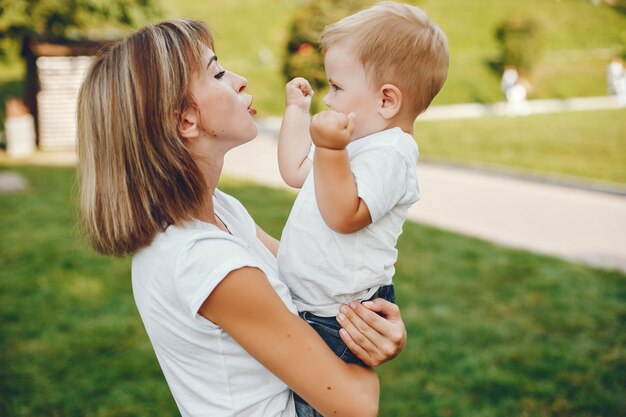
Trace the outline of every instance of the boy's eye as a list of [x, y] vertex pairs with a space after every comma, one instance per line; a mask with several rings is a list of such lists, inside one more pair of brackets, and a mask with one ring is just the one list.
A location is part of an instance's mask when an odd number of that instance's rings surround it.
[[214, 76], [214, 78], [219, 80], [220, 79], [225, 75], [225, 71], [223, 70], [221, 71]]

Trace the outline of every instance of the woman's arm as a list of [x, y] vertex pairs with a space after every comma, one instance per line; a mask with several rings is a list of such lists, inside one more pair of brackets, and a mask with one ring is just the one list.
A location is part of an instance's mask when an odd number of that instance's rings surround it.
[[[404, 349], [406, 342], [406, 330], [398, 306], [383, 299], [376, 299], [372, 301], [367, 301], [362, 304], [354, 303], [342, 307], [338, 322], [344, 327], [345, 331], [340, 331], [340, 336], [353, 353], [369, 366], [377, 366], [394, 358]], [[257, 237], [276, 257], [280, 242], [271, 236], [257, 225]]]
[[314, 330], [296, 315], [290, 312], [271, 286], [262, 272], [256, 268], [246, 267], [231, 272], [213, 291], [201, 307], [199, 313], [206, 318], [220, 326], [254, 357], [268, 369], [282, 380], [324, 416], [375, 416], [378, 410], [379, 390], [378, 378], [372, 369], [345, 363], [336, 356]]
[[262, 229], [257, 225], [256, 228], [256, 236], [271, 253], [276, 257], [277, 255], [280, 242]]

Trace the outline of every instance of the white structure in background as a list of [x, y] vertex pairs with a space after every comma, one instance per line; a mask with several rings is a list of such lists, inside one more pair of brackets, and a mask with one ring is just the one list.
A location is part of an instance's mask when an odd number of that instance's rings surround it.
[[6, 146], [7, 155], [12, 158], [20, 158], [30, 156], [35, 152], [36, 145], [35, 125], [33, 116], [30, 114], [23, 114], [23, 115], [7, 117], [5, 124]]
[[517, 83], [519, 79], [519, 75], [517, 70], [511, 66], [505, 66], [502, 76], [501, 83], [501, 90], [505, 97], [507, 96], [507, 91]]
[[37, 72], [40, 88], [37, 94], [39, 146], [41, 150], [53, 150], [74, 148], [76, 135], [76, 108], [79, 89], [86, 71], [92, 60], [91, 56], [41, 56], [36, 59]]
[[29, 112], [27, 107], [22, 100], [14, 98], [6, 100], [6, 116], [5, 125], [6, 145], [7, 155], [12, 158], [20, 158], [29, 156], [35, 152], [36, 146], [36, 138], [34, 117]]
[[609, 64], [607, 68], [607, 90], [609, 95], [615, 95], [619, 106], [622, 107], [626, 106], [626, 70], [623, 61], [618, 58], [614, 58]]

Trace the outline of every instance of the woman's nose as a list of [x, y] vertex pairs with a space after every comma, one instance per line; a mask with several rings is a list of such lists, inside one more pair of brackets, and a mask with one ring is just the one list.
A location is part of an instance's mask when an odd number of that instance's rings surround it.
[[237, 74], [234, 74], [235, 80], [234, 85], [234, 89], [239, 93], [243, 93], [246, 89], [248, 82], [246, 78]]
[[330, 100], [331, 102], [329, 95], [330, 97], [330, 93], [326, 94], [323, 100], [323, 102], [329, 109], [330, 107]]

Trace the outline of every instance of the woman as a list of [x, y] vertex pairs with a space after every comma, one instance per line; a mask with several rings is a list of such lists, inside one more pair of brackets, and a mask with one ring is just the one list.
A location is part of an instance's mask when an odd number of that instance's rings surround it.
[[[279, 243], [257, 226], [240, 202], [216, 189], [226, 152], [257, 136], [252, 97], [245, 92], [247, 80], [221, 67], [214, 52], [212, 35], [203, 24], [191, 21], [172, 21], [145, 28], [99, 55], [89, 69], [80, 92], [78, 109], [79, 165], [81, 184], [81, 221], [87, 237], [96, 250], [107, 255], [133, 254], [132, 275], [134, 296], [141, 316], [169, 386], [183, 416], [294, 416], [295, 412], [290, 387], [324, 415], [376, 415], [380, 387], [372, 369], [344, 363], [331, 352], [313, 330], [297, 316], [287, 288], [278, 278], [275, 256]], [[362, 305], [344, 306], [340, 321], [345, 328], [340, 334], [349, 347], [366, 363], [372, 367], [396, 356], [405, 344], [404, 327], [396, 306], [376, 299], [369, 310]]]

